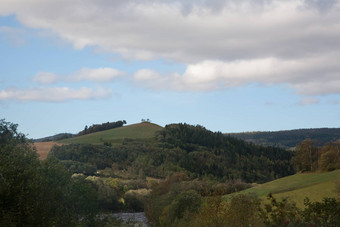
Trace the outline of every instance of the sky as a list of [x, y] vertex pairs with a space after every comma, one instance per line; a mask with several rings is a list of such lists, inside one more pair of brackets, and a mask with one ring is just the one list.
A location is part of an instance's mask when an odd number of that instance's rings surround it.
[[30, 138], [39, 138], [64, 132], [77, 133], [87, 125], [124, 120], [129, 124], [138, 123], [144, 118], [162, 126], [173, 123], [199, 124], [210, 130], [223, 132], [272, 131], [305, 128], [340, 127], [340, 1], [334, 0], [138, 0], [0, 0], [0, 118], [18, 124], [18, 129]]

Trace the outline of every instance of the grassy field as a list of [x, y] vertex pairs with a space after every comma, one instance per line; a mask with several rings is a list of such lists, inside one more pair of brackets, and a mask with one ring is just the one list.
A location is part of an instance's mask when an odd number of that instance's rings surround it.
[[154, 137], [156, 131], [162, 130], [162, 127], [158, 125], [146, 122], [143, 123], [134, 124], [113, 129], [89, 134], [86, 135], [58, 141], [58, 143], [67, 144], [73, 143], [88, 144], [102, 144], [105, 142], [109, 142], [113, 144], [121, 143], [125, 138], [136, 139], [146, 139]]
[[260, 198], [265, 199], [268, 194], [271, 193], [277, 198], [287, 197], [291, 200], [296, 202], [297, 206], [302, 207], [303, 203], [305, 197], [309, 197], [311, 201], [321, 201], [325, 197], [336, 197], [335, 188], [335, 181], [340, 181], [340, 170], [330, 172], [306, 173], [296, 174], [263, 184], [257, 185], [249, 189], [245, 190], [239, 193], [253, 193], [257, 194]]

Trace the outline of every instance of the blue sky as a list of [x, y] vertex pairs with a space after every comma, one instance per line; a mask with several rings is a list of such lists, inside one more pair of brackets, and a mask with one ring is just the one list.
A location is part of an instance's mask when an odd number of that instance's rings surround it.
[[77, 133], [87, 125], [109, 121], [126, 120], [128, 124], [137, 123], [146, 118], [159, 125], [183, 122], [202, 125], [211, 130], [226, 132], [257, 131], [271, 131], [301, 128], [340, 127], [340, 2], [333, 0], [302, 0], [252, 1], [248, 0], [204, 1], [168, 1], [126, 0], [77, 1], [0, 0], [0, 118], [19, 124], [19, 130], [32, 138], [39, 138], [63, 132]]

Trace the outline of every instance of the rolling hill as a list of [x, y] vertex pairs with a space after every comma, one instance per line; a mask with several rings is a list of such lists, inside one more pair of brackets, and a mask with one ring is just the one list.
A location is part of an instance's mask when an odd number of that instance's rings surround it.
[[67, 144], [103, 144], [104, 142], [114, 144], [121, 144], [124, 139], [150, 139], [154, 137], [156, 131], [162, 130], [162, 127], [156, 124], [151, 123], [147, 122], [139, 123], [121, 127], [103, 131], [98, 132], [75, 137], [62, 140], [58, 141], [58, 143]]

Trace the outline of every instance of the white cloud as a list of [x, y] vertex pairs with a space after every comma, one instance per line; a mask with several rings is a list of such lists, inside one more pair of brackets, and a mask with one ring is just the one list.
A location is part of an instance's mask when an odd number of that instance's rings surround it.
[[36, 101], [49, 102], [63, 102], [71, 100], [81, 100], [98, 99], [107, 98], [111, 96], [112, 92], [111, 90], [106, 90], [101, 88], [96, 90], [92, 89], [93, 88], [82, 87], [78, 89], [74, 89], [66, 87], [37, 87], [39, 88], [24, 89], [12, 88], [8, 88], [4, 90], [0, 91], [0, 101], [10, 100], [14, 100], [24, 102]]
[[309, 58], [301, 59], [298, 61], [286, 59], [269, 58], [259, 59], [242, 60], [226, 62], [220, 61], [205, 61], [194, 64], [189, 64], [183, 74], [161, 75], [153, 71], [144, 69], [135, 73], [134, 78], [135, 82], [143, 86], [154, 89], [164, 89], [181, 91], [185, 90], [200, 91], [205, 91], [245, 85], [253, 83], [258, 83], [263, 85], [284, 84], [297, 90], [298, 93], [305, 95], [315, 95], [340, 94], [340, 65], [338, 64], [339, 54], [331, 53], [325, 56], [314, 56]]
[[33, 81], [41, 84], [50, 84], [58, 82], [74, 82], [89, 81], [102, 83], [104, 82], [108, 82], [114, 79], [123, 75], [124, 75], [124, 73], [118, 70], [111, 68], [105, 67], [107, 68], [99, 68], [93, 69], [87, 68], [83, 68], [73, 73], [66, 76], [61, 75], [57, 75], [53, 73], [49, 72], [40, 72], [35, 75], [33, 79]]

